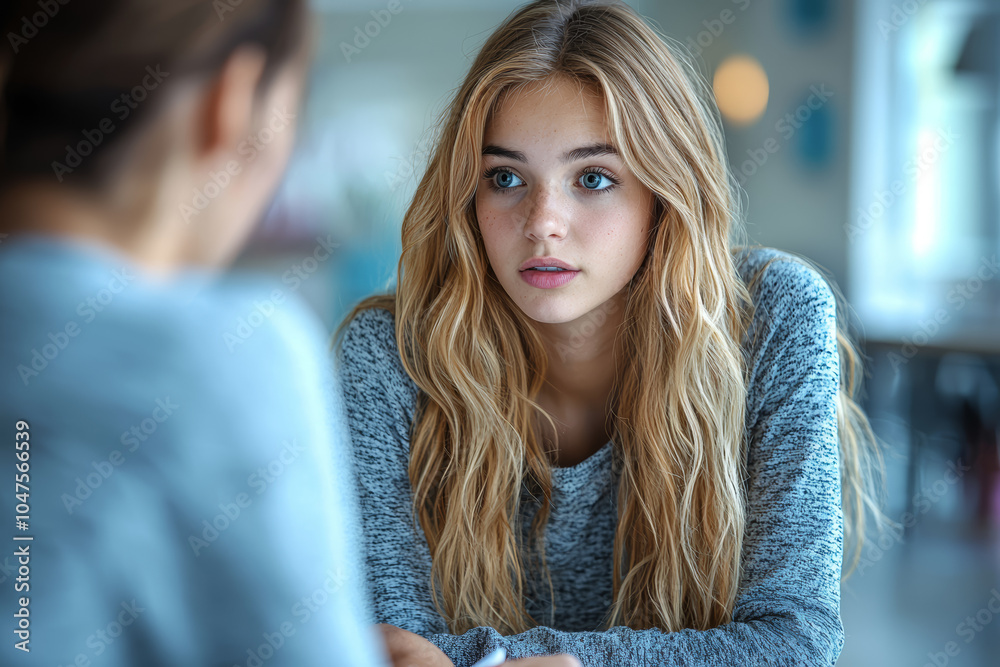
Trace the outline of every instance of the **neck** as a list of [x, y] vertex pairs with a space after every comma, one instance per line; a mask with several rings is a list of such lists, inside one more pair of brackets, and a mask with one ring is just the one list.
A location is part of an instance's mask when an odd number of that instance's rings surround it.
[[181, 265], [182, 240], [174, 234], [167, 233], [166, 227], [123, 212], [133, 208], [129, 206], [114, 206], [85, 191], [69, 187], [33, 182], [18, 185], [0, 194], [0, 230], [11, 235], [29, 233], [63, 238], [81, 243], [100, 246], [127, 257], [135, 264], [153, 274], [169, 274]]
[[617, 372], [616, 337], [623, 319], [625, 298], [624, 293], [619, 293], [607, 302], [572, 322], [556, 324], [538, 324], [537, 329], [545, 345], [549, 362], [542, 392], [550, 403], [558, 405], [578, 405], [606, 411]]

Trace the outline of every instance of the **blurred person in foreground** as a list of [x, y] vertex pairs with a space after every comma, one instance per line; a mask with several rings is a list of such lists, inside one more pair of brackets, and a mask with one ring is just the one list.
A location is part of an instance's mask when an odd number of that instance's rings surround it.
[[[35, 2], [14, 2], [2, 17], [11, 49], [3, 55], [0, 181], [0, 423], [7, 433], [0, 470], [6, 545], [0, 555], [5, 665], [347, 665], [363, 667], [420, 658], [385, 648], [366, 618], [355, 526], [358, 522], [341, 400], [321, 327], [303, 304], [270, 283], [224, 277], [217, 271], [236, 256], [279, 183], [293, 145], [294, 126], [311, 51], [307, 9], [299, 0], [122, 0], [96, 5], [56, 4], [41, 19]], [[521, 667], [573, 667], [573, 657], [518, 660]]]
[[238, 252], [278, 185], [290, 152], [310, 50], [306, 6], [300, 1], [125, 0], [102, 3], [52, 3], [47, 19], [37, 2], [4, 3], [2, 179], [0, 183], [0, 356], [0, 427], [5, 435], [0, 472], [4, 534], [0, 565], [4, 665], [379, 665], [386, 657], [363, 613], [349, 527], [355, 524], [337, 401], [321, 327], [303, 305], [265, 282], [240, 282], [217, 274]]

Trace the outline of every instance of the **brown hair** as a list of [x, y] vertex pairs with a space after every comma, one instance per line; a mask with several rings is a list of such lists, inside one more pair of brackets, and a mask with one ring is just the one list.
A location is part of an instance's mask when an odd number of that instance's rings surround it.
[[155, 89], [162, 83], [165, 89], [191, 77], [212, 75], [239, 46], [256, 43], [268, 54], [259, 90], [267, 86], [280, 66], [296, 55], [304, 42], [307, 10], [305, 0], [169, 0], [110, 0], [98, 3], [12, 0], [0, 17], [8, 46], [0, 54], [0, 187], [13, 181], [52, 174], [71, 149], [86, 142], [94, 154], [72, 170], [75, 184], [100, 185], [112, 176], [119, 163], [113, 147], [122, 144], [122, 136], [133, 133], [168, 97]]

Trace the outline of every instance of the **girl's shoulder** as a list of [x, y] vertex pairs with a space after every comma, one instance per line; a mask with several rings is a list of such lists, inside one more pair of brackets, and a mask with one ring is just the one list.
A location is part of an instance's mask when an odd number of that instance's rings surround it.
[[344, 324], [342, 341], [344, 345], [356, 345], [363, 342], [372, 343], [381, 342], [384, 346], [390, 339], [395, 347], [395, 322], [393, 313], [386, 308], [376, 307], [368, 307], [355, 311]]
[[758, 325], [767, 319], [773, 326], [785, 321], [802, 324], [804, 320], [828, 325], [830, 317], [835, 317], [837, 300], [834, 286], [819, 266], [807, 258], [792, 252], [764, 246], [743, 247], [735, 257], [738, 270], [749, 291], [754, 307], [754, 323]]
[[[809, 260], [793, 253], [772, 248], [756, 247], [744, 253], [739, 260], [740, 273], [747, 285], [753, 302], [753, 316], [742, 343], [748, 367], [748, 427], [754, 424], [760, 411], [769, 405], [779, 404], [790, 389], [805, 383], [811, 385], [836, 373], [838, 368], [837, 311], [836, 291], [820, 269]], [[812, 389], [807, 405], [819, 412], [826, 409], [827, 393], [836, 389], [836, 381]]]
[[394, 313], [383, 307], [367, 307], [356, 312], [343, 324], [343, 328], [334, 345], [336, 362], [341, 373], [355, 383], [359, 381], [376, 382], [388, 389], [414, 395], [416, 387], [404, 368], [397, 343]]
[[356, 311], [343, 325], [343, 330], [335, 344], [338, 355], [346, 364], [360, 360], [370, 363], [375, 360], [382, 362], [399, 357], [396, 341], [394, 315], [386, 308], [371, 307]]

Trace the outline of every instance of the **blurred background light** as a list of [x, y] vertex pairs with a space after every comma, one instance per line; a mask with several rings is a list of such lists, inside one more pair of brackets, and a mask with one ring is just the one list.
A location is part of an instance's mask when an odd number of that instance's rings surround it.
[[717, 68], [713, 81], [713, 88], [719, 109], [726, 119], [738, 125], [750, 125], [761, 117], [766, 109], [769, 96], [769, 83], [767, 75], [759, 62], [752, 57], [745, 55], [736, 55], [728, 58]]

